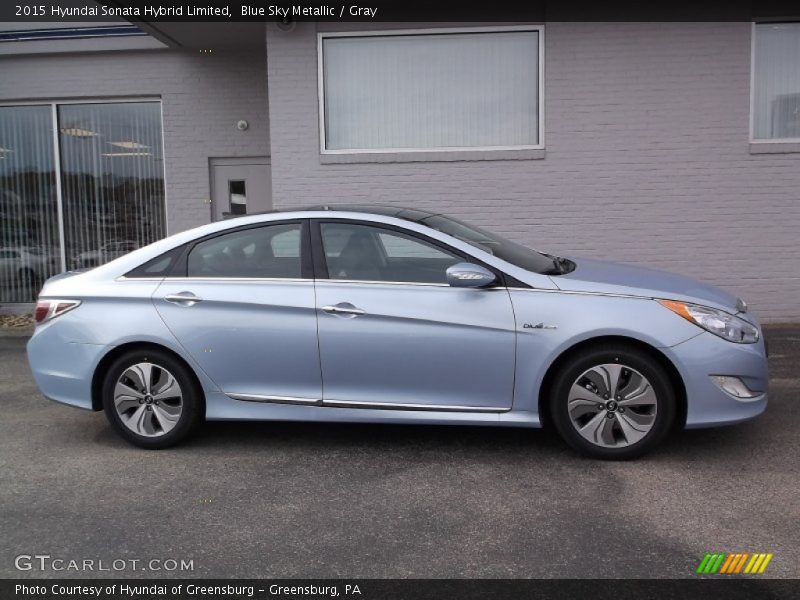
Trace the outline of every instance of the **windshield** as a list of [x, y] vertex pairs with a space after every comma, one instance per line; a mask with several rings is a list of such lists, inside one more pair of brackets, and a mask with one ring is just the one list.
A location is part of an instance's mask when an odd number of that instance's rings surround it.
[[575, 267], [571, 262], [536, 251], [492, 233], [464, 223], [452, 218], [441, 215], [433, 215], [418, 219], [421, 223], [443, 233], [450, 235], [489, 253], [520, 268], [540, 274], [557, 275], [570, 271]]

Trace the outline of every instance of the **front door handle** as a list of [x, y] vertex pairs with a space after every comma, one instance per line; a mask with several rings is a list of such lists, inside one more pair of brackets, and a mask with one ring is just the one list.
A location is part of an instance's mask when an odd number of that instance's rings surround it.
[[175, 294], [171, 294], [164, 297], [165, 301], [182, 306], [188, 307], [202, 301], [202, 298], [195, 296], [193, 293], [186, 291]]
[[321, 310], [328, 314], [341, 315], [360, 316], [366, 314], [365, 310], [360, 309], [349, 303], [344, 302], [336, 305], [323, 306]]

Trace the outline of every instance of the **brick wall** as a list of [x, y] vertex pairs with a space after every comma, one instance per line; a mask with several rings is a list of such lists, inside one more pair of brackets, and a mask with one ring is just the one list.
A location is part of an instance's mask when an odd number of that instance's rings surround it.
[[522, 160], [359, 164], [320, 164], [319, 152], [315, 24], [301, 22], [291, 34], [267, 26], [267, 45], [274, 202], [279, 208], [324, 202], [395, 203], [443, 211], [505, 234], [525, 244], [559, 253], [598, 257], [668, 269], [724, 287], [744, 297], [764, 321], [800, 321], [800, 154], [750, 154], [748, 141], [750, 61], [750, 23], [548, 23], [545, 27], [545, 105], [546, 159]]
[[[257, 52], [244, 54], [226, 53], [205, 55], [172, 50], [154, 50], [138, 52], [63, 54], [40, 56], [9, 56], [0, 58], [0, 101], [158, 96], [162, 98], [168, 225], [168, 232], [172, 233], [210, 222], [208, 157], [269, 155], [269, 128], [264, 54]], [[251, 126], [244, 133], [236, 129], [236, 121], [246, 119]]]
[[[285, 207], [325, 202], [396, 203], [444, 211], [495, 230], [527, 244], [558, 253], [593, 256], [669, 269], [720, 285], [744, 297], [765, 321], [800, 321], [800, 268], [797, 257], [800, 222], [800, 153], [750, 155], [748, 145], [750, 30], [749, 23], [548, 23], [545, 27], [546, 159], [522, 160], [361, 164], [321, 164], [319, 155], [315, 24], [301, 22], [291, 34], [267, 26], [268, 62], [262, 52], [197, 55], [170, 50], [117, 53], [0, 57], [0, 101], [138, 96], [161, 96], [163, 105], [169, 232], [177, 232], [209, 221], [208, 156], [272, 156], [274, 205]], [[251, 128], [242, 133], [234, 127], [237, 120], [248, 119]], [[269, 112], [265, 71], [269, 77]]]

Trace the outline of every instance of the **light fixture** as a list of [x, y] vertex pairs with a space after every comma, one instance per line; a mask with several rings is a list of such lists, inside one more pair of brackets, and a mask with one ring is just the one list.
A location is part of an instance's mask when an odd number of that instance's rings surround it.
[[144, 149], [149, 148], [149, 146], [133, 141], [113, 141], [108, 144], [117, 147], [127, 149]]
[[277, 29], [286, 33], [291, 32], [296, 28], [296, 21], [290, 16], [286, 16], [281, 18], [277, 19], [275, 25]]
[[741, 378], [735, 376], [711, 375], [712, 381], [721, 389], [738, 400], [749, 400], [762, 397], [765, 392], [751, 390], [744, 382]]
[[60, 132], [65, 135], [82, 138], [94, 137], [99, 135], [98, 133], [90, 130], [74, 127], [64, 128], [60, 129]]

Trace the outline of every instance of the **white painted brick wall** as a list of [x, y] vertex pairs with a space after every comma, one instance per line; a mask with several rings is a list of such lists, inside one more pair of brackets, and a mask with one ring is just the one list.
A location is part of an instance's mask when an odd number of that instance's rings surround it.
[[[168, 201], [168, 232], [172, 233], [210, 222], [208, 157], [269, 155], [269, 128], [264, 53], [195, 54], [181, 51], [160, 50], [137, 52], [62, 54], [43, 56], [9, 56], [0, 58], [0, 101], [160, 96], [162, 100], [165, 152], [166, 189]], [[246, 119], [251, 126], [244, 133], [236, 129], [236, 121]]]
[[752, 154], [748, 153], [750, 23], [547, 23], [545, 36], [546, 160], [360, 164], [320, 164], [317, 107], [316, 26], [301, 22], [291, 34], [267, 26], [267, 45], [274, 202], [279, 208], [325, 202], [392, 203], [443, 211], [506, 234], [525, 244], [559, 253], [598, 257], [668, 269], [724, 287], [745, 298], [764, 321], [800, 321], [800, 154]]

